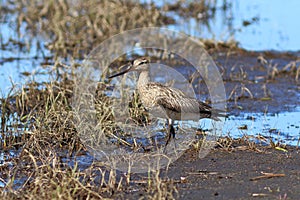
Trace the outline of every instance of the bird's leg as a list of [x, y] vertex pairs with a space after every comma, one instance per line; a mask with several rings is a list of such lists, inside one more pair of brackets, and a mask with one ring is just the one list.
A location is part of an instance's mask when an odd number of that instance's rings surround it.
[[175, 136], [175, 130], [173, 125], [173, 121], [172, 119], [168, 119], [168, 129], [167, 136], [167, 140], [165, 144], [165, 150], [166, 148], [166, 147], [169, 143], [171, 139], [172, 136], [174, 140]]

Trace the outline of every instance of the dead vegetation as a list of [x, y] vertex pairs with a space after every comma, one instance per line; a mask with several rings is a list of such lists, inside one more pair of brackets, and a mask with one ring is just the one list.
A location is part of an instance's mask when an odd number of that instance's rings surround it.
[[[73, 60], [84, 58], [89, 51], [107, 38], [125, 30], [142, 27], [157, 26], [174, 23], [173, 19], [164, 15], [153, 4], [147, 5], [140, 4], [134, 1], [106, 1], [98, 0], [80, 1], [58, 0], [46, 1], [31, 0], [27, 1], [7, 1], [7, 5], [1, 7], [1, 11], [15, 14], [17, 25], [16, 29], [21, 39], [23, 35], [22, 26], [32, 37], [43, 36], [47, 42], [46, 48], [53, 53], [53, 59], [45, 57], [44, 63], [55, 63], [49, 66], [49, 74], [53, 73], [53, 80], [45, 83], [40, 83], [33, 81], [19, 88], [12, 84], [11, 91], [7, 96], [1, 98], [1, 141], [0, 148], [2, 153], [15, 152], [13, 156], [9, 155], [5, 159], [1, 160], [0, 171], [1, 176], [0, 180], [4, 185], [0, 190], [2, 199], [46, 199], [50, 197], [54, 199], [71, 199], [78, 198], [91, 199], [114, 198], [114, 195], [122, 196], [122, 192], [131, 192], [134, 182], [129, 179], [130, 175], [125, 176], [113, 170], [108, 169], [96, 162], [91, 161], [87, 167], [82, 167], [77, 159], [81, 156], [89, 156], [76, 131], [72, 112], [71, 103], [73, 88], [73, 71], [78, 65], [69, 66], [59, 63], [58, 58]], [[144, 192], [148, 199], [175, 199], [178, 192], [173, 180], [163, 180], [159, 171], [152, 171], [148, 175]], [[117, 128], [113, 121], [113, 115], [109, 109], [110, 99], [100, 93], [95, 101], [98, 117], [103, 130], [111, 135]], [[130, 107], [130, 112], [136, 123], [148, 123], [147, 118], [136, 96]], [[295, 73], [298, 82], [300, 70], [298, 61], [286, 66], [282, 71], [276, 72], [276, 66], [270, 67], [271, 79], [281, 72]], [[227, 43], [212, 41], [204, 41], [205, 47], [210, 50], [236, 49], [237, 43]], [[243, 83], [235, 88], [229, 98], [235, 101], [246, 96], [253, 97], [251, 92]], [[194, 8], [190, 14], [205, 13], [205, 5], [192, 3], [180, 10], [184, 13], [187, 9]], [[224, 149], [229, 151], [233, 149], [233, 138], [225, 138], [217, 143]], [[240, 68], [240, 72], [232, 73], [232, 79], [245, 79], [248, 75]], [[14, 45], [21, 47], [24, 51], [28, 50], [25, 40], [11, 41]], [[249, 149], [255, 149], [255, 145], [252, 141], [245, 139]], [[178, 3], [164, 9], [170, 10], [177, 9]], [[2, 48], [10, 46], [2, 43]]]
[[[30, 84], [22, 88], [21, 91], [11, 95], [2, 101], [11, 103], [2, 104], [3, 119], [6, 123], [15, 113], [18, 118], [14, 121], [24, 124], [21, 134], [16, 135], [7, 133], [14, 133], [18, 128], [20, 124], [4, 124], [2, 135], [5, 136], [2, 142], [1, 148], [7, 152], [15, 150], [16, 154], [15, 157], [9, 156], [3, 160], [4, 164], [0, 166], [1, 182], [5, 185], [1, 190], [1, 198], [9, 199], [22, 198], [37, 198], [41, 199], [50, 197], [52, 198], [63, 199], [84, 198], [101, 199], [105, 197], [110, 197], [116, 194], [121, 195], [120, 193], [131, 189], [128, 184], [132, 181], [124, 177], [119, 173], [112, 169], [107, 168], [94, 162], [87, 163], [87, 166], [80, 165], [77, 160], [81, 157], [89, 157], [88, 153], [84, 146], [81, 142], [74, 125], [73, 113], [70, 105], [73, 82], [67, 79], [43, 84]], [[172, 181], [162, 181], [159, 175], [160, 171], [153, 171], [149, 179], [149, 183], [145, 192], [155, 199], [168, 198], [172, 199], [177, 189], [168, 183]], [[113, 134], [114, 129], [113, 116], [100, 112], [106, 112], [110, 104], [110, 99], [103, 97], [96, 102], [96, 107], [99, 113], [99, 117], [106, 117], [105, 119], [101, 119], [103, 127], [107, 133]]]
[[[25, 198], [45, 198], [49, 197], [62, 199], [77, 198], [91, 198], [100, 199], [108, 197], [122, 196], [122, 192], [127, 192], [131, 190], [131, 186], [134, 182], [113, 170], [107, 169], [103, 166], [91, 162], [89, 166], [83, 169], [75, 159], [81, 156], [88, 156], [86, 149], [81, 143], [75, 129], [70, 101], [72, 90], [71, 74], [60, 74], [58, 80], [43, 85], [32, 83], [22, 88], [20, 92], [13, 93], [7, 98], [2, 99], [2, 117], [6, 123], [1, 134], [6, 136], [2, 143], [2, 149], [9, 151], [12, 149], [19, 149], [18, 155], [14, 158], [10, 157], [3, 162], [7, 163], [0, 167], [1, 181], [6, 185], [1, 190], [1, 197], [6, 199]], [[148, 178], [149, 180], [144, 188], [145, 195], [151, 199], [171, 199], [176, 198], [177, 193], [177, 189], [172, 180], [163, 180], [160, 175], [160, 171], [152, 171]], [[224, 151], [242, 150], [249, 150], [260, 151], [255, 142], [250, 138], [242, 138], [243, 144], [237, 147], [232, 137], [219, 139], [218, 144]], [[106, 109], [109, 105], [109, 100], [100, 95], [101, 100], [97, 102], [98, 108], [98, 112], [109, 112], [106, 114], [100, 114], [99, 117], [110, 116], [110, 111]], [[18, 135], [12, 134], [7, 136], [7, 133], [14, 133], [19, 128], [19, 124], [11, 124], [7, 123], [13, 114], [16, 116], [15, 122], [21, 122], [23, 125], [22, 133]], [[112, 121], [111, 117], [102, 120], [107, 132], [113, 132]], [[142, 122], [140, 110], [133, 109], [132, 112], [137, 122]], [[132, 107], [139, 107], [139, 101], [132, 102]], [[270, 142], [275, 148], [282, 145]], [[74, 160], [72, 165], [68, 162]]]
[[48, 49], [57, 57], [65, 58], [69, 56], [73, 58], [83, 58], [91, 50], [98, 45], [104, 40], [123, 31], [138, 28], [153, 26], [160, 26], [166, 24], [174, 23], [174, 20], [163, 15], [153, 4], [145, 5], [132, 1], [106, 1], [100, 0], [78, 1], [69, 1], [71, 0], [61, 1], [57, 0], [47, 1], [29, 0], [31, 1], [8, 1], [6, 7], [15, 12], [17, 20], [17, 31], [21, 36], [23, 26], [27, 30], [27, 34], [30, 33], [34, 36], [43, 36], [47, 42], [46, 48]]

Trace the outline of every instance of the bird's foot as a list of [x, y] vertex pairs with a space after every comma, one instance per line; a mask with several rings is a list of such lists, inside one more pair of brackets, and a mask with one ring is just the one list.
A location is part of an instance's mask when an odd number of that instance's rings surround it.
[[167, 136], [167, 140], [165, 144], [164, 150], [164, 154], [166, 152], [166, 148], [169, 143], [171, 139], [172, 136], [174, 140], [175, 136], [175, 130], [172, 124], [171, 126], [170, 124]]

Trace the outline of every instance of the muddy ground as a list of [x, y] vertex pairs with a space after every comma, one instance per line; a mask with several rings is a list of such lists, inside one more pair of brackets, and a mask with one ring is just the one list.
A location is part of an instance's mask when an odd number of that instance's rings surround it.
[[[265, 147], [257, 145], [257, 149], [249, 149], [249, 145], [239, 143], [231, 145], [232, 149], [228, 151], [221, 148], [214, 148], [204, 159], [199, 159], [196, 152], [193, 150], [186, 151], [184, 155], [170, 166], [168, 170], [164, 170], [161, 174], [163, 179], [172, 181], [179, 192], [174, 196], [178, 199], [300, 199], [300, 149], [297, 147], [286, 147], [287, 152], [269, 147]], [[296, 81], [296, 71], [287, 66], [298, 59], [298, 53], [254, 52], [249, 52], [239, 51], [229, 56], [221, 53], [215, 54], [217, 66], [224, 70], [224, 79], [227, 95], [229, 96], [234, 87], [238, 87], [236, 94], [237, 98], [235, 103], [234, 98], [228, 102], [228, 112], [232, 115], [239, 115], [245, 113], [265, 113], [272, 114], [284, 111], [294, 111], [300, 104], [300, 80]], [[137, 199], [144, 196], [143, 184], [121, 194], [116, 194], [115, 198], [128, 199]], [[241, 83], [251, 91], [253, 98], [248, 93], [240, 95], [240, 89]], [[260, 58], [264, 58], [267, 64], [261, 62]], [[147, 175], [145, 175], [142, 179], [147, 180]]]
[[[108, 170], [109, 176], [103, 183], [94, 181], [94, 179], [101, 179], [101, 174], [91, 172], [104, 168], [93, 165], [94, 160], [85, 149], [77, 135], [71, 117], [68, 100], [72, 93], [71, 86], [63, 81], [57, 84], [46, 84], [44, 91], [34, 84], [25, 86], [21, 93], [6, 99], [1, 99], [1, 114], [2, 144], [0, 166], [0, 199], [101, 199], [105, 197], [112, 199], [143, 199], [146, 195], [148, 199], [300, 199], [300, 170], [299, 147], [286, 147], [281, 144], [268, 144], [261, 146], [249, 140], [233, 142], [233, 138], [228, 138], [228, 144], [222, 147], [217, 145], [204, 159], [198, 159], [196, 150], [192, 147], [179, 159], [167, 168], [155, 173], [156, 177], [149, 177], [149, 174], [134, 174], [128, 183], [123, 172], [116, 175]], [[52, 66], [57, 70], [63, 70], [65, 66], [56, 64], [57, 58], [83, 59], [85, 54], [105, 39], [119, 32], [139, 27], [158, 26], [175, 23], [174, 19], [163, 14], [152, 5], [147, 9], [142, 5], [115, 1], [105, 2], [100, 7], [94, 6], [100, 1], [80, 1], [76, 4], [71, 4], [67, 1], [52, 2], [48, 3], [44, 2], [37, 6], [26, 1], [8, 1], [8, 6], [1, 10], [4, 14], [3, 23], [16, 28], [11, 30], [18, 36], [1, 40], [3, 55], [0, 59], [0, 65], [16, 60], [24, 61], [19, 54], [15, 59], [14, 50], [31, 51], [31, 38], [29, 43], [23, 41], [23, 36], [29, 34], [34, 37], [44, 35], [48, 43], [37, 41], [37, 47], [33, 48], [37, 55], [33, 54], [28, 59], [42, 58], [42, 67]], [[240, 49], [234, 44], [227, 44], [207, 41], [204, 45], [218, 66], [223, 78], [228, 99], [227, 106], [228, 114], [241, 117], [246, 113], [260, 113], [273, 114], [285, 111], [300, 111], [300, 52], [251, 52]], [[216, 7], [203, 8], [203, 5], [188, 4], [187, 9], [182, 9], [179, 3], [165, 7], [166, 11], [182, 12], [191, 15], [202, 13], [204, 8], [214, 11]], [[11, 127], [9, 118], [15, 114], [21, 123]], [[76, 158], [82, 158], [77, 169], [73, 165]], [[210, 102], [206, 89], [200, 94]], [[226, 11], [227, 4], [225, 0], [222, 11]], [[123, 180], [119, 186], [114, 178]], [[15, 18], [16, 22], [10, 23], [9, 17]], [[31, 72], [23, 71], [23, 76], [30, 75]], [[66, 17], [67, 9], [73, 12]], [[27, 64], [20, 62], [20, 69]], [[47, 57], [47, 51], [51, 51], [51, 57]], [[300, 138], [300, 132], [293, 135]], [[33, 60], [32, 69], [37, 64]], [[67, 148], [69, 152], [61, 155]], [[56, 80], [64, 80], [64, 76]], [[28, 122], [29, 128], [25, 131]], [[186, 12], [193, 9], [192, 13]], [[282, 149], [276, 149], [279, 145]], [[4, 135], [8, 134], [7, 140]]]
[[[300, 149], [296, 147], [286, 147], [287, 153], [281, 149], [275, 149], [275, 145], [262, 146], [245, 141], [231, 144], [225, 148], [215, 147], [204, 159], [198, 159], [196, 150], [192, 148], [184, 153], [182, 157], [170, 165], [168, 170], [162, 169], [160, 173], [160, 179], [166, 186], [170, 186], [170, 191], [175, 199], [300, 199], [300, 161], [299, 157]], [[227, 106], [229, 115], [241, 116], [245, 113], [265, 113], [272, 114], [284, 111], [295, 111], [299, 109], [300, 95], [300, 76], [297, 81], [297, 73], [300, 73], [300, 69], [298, 61], [299, 53], [253, 52], [246, 52], [242, 50], [237, 50], [230, 53], [226, 51], [215, 52], [211, 54], [223, 75], [228, 101]], [[132, 174], [132, 181], [127, 185], [122, 185], [121, 190], [117, 190], [103, 196], [114, 199], [139, 199], [149, 194], [148, 179], [148, 174]], [[82, 170], [91, 166], [92, 161], [87, 161], [84, 166], [78, 165], [79, 169]], [[120, 173], [118, 178], [127, 179]], [[152, 193], [155, 195], [159, 194], [160, 190]], [[34, 150], [38, 143], [34, 143]], [[285, 148], [284, 145], [275, 144]], [[87, 155], [85, 158], [92, 160]], [[68, 156], [62, 156], [63, 160]], [[101, 188], [98, 184], [95, 188]], [[31, 183], [35, 183], [36, 178]], [[50, 176], [49, 180], [54, 179]]]
[[[284, 152], [269, 148], [260, 148], [261, 152], [250, 150], [245, 150], [243, 145], [241, 145], [231, 152], [220, 149], [215, 149], [203, 159], [199, 159], [195, 151], [187, 151], [183, 156], [170, 166], [168, 171], [162, 172], [162, 179], [172, 179], [178, 191], [175, 195], [176, 199], [299, 199], [300, 195], [300, 158], [300, 150], [292, 147], [288, 148], [288, 152]], [[124, 193], [116, 195], [116, 198], [127, 199], [136, 199], [141, 198], [144, 194], [143, 188], [135, 188], [134, 190]], [[265, 173], [272, 173], [269, 177]], [[143, 178], [147, 181], [147, 175]]]
[[[218, 54], [215, 60], [218, 66], [225, 72], [223, 77], [228, 99], [228, 113], [237, 115], [244, 112], [275, 113], [287, 111], [295, 111], [296, 107], [300, 106], [300, 76], [296, 82], [296, 69], [294, 69], [293, 65], [297, 66], [299, 71], [299, 53], [259, 52], [249, 52], [237, 51], [228, 56], [228, 54]], [[237, 99], [237, 103], [234, 102], [234, 95], [230, 99], [230, 94], [236, 86]], [[243, 85], [252, 93], [253, 97], [247, 92], [241, 95], [241, 86]]]

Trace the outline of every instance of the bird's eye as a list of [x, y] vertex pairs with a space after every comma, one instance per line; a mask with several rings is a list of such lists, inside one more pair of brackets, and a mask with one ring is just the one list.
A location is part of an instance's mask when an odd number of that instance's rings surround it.
[[141, 64], [145, 64], [150, 62], [146, 59], [144, 60], [143, 61], [142, 59]]
[[139, 66], [140, 65], [149, 63], [150, 62], [146, 59], [138, 59], [140, 60], [135, 60], [130, 63], [134, 66]]

